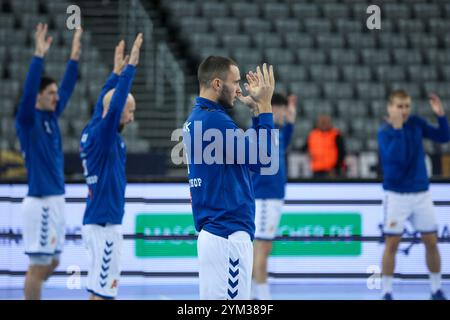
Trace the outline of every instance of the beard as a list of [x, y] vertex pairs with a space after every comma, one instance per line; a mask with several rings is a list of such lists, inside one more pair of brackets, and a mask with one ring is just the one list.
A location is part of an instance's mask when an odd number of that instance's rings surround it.
[[120, 133], [122, 133], [123, 129], [124, 131], [125, 125], [123, 124], [119, 124], [118, 131]]
[[231, 109], [233, 108], [233, 104], [231, 98], [231, 90], [225, 85], [224, 85], [220, 96], [218, 98], [218, 103], [227, 109]]

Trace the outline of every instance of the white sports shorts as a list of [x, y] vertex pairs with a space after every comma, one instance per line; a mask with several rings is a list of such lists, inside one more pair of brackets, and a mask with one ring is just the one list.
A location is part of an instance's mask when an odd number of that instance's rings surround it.
[[389, 191], [385, 191], [384, 202], [383, 200], [384, 214], [384, 233], [387, 235], [400, 235], [403, 233], [406, 221], [410, 221], [417, 232], [424, 233], [431, 233], [436, 232], [438, 227], [436, 214], [435, 213], [431, 196], [429, 191], [413, 193], [400, 193]]
[[114, 299], [118, 293], [118, 288], [121, 269], [121, 252], [123, 239], [121, 225], [116, 225], [108, 224], [104, 226], [92, 224], [82, 226], [82, 236], [84, 244], [87, 249], [90, 260], [88, 271], [87, 285], [87, 289], [90, 293], [105, 299]]
[[63, 249], [65, 238], [65, 219], [64, 214], [65, 200], [63, 194], [57, 196], [35, 197], [25, 197], [22, 203], [23, 223], [23, 237], [25, 252], [30, 258], [30, 265], [49, 265], [54, 260], [59, 260], [59, 256]]
[[255, 238], [258, 240], [272, 240], [275, 238], [279, 224], [281, 216], [282, 209], [284, 201], [280, 199], [256, 199], [255, 202]]
[[246, 300], [250, 299], [253, 258], [253, 247], [249, 233], [242, 231], [238, 231], [228, 236], [228, 239], [213, 234], [202, 229], [199, 234], [197, 244], [199, 264], [199, 274], [200, 300]]

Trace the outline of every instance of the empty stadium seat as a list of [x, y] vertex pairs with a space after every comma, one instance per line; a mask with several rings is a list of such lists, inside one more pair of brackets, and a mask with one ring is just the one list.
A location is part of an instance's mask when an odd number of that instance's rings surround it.
[[409, 65], [408, 68], [409, 77], [410, 81], [420, 82], [427, 81], [437, 81], [438, 79], [438, 73], [435, 67], [431, 65], [432, 66], [416, 65]]
[[265, 55], [269, 63], [275, 65], [286, 63], [293, 63], [295, 59], [295, 56], [293, 52], [288, 50], [276, 48], [270, 48], [265, 50]]
[[310, 70], [311, 79], [314, 81], [318, 82], [325, 81], [338, 81], [339, 79], [339, 71], [337, 66], [321, 65], [312, 65], [309, 70]]
[[263, 15], [267, 18], [273, 19], [275, 20], [288, 18], [290, 14], [289, 7], [284, 4], [280, 3], [267, 3], [263, 5]]
[[378, 83], [371, 83], [367, 82], [369, 83], [358, 83], [356, 84], [356, 88], [357, 94], [359, 98], [364, 100], [385, 99], [386, 97], [386, 89], [384, 84]]
[[312, 3], [293, 3], [291, 8], [292, 8], [293, 17], [302, 19], [309, 18], [315, 18], [320, 16], [320, 12], [319, 8], [316, 4]]
[[244, 18], [243, 21], [243, 26], [244, 32], [251, 34], [251, 33], [258, 32], [270, 32], [272, 27], [271, 26], [271, 22], [267, 20], [263, 19], [255, 18]]
[[222, 38], [223, 45], [227, 48], [231, 49], [240, 48], [246, 48], [251, 46], [251, 39], [249, 35], [243, 34], [236, 34], [238, 35], [232, 34], [225, 34]]
[[286, 65], [282, 65], [276, 66], [276, 71], [279, 76], [280, 80], [287, 82], [303, 81], [308, 79], [308, 73], [306, 67], [297, 65], [288, 64]]
[[212, 17], [210, 16], [219, 17], [225, 17], [229, 15], [229, 7], [226, 3], [212, 2], [207, 1], [201, 4], [201, 12], [204, 17]]
[[260, 14], [260, 7], [258, 4], [254, 3], [248, 3], [244, 1], [240, 2], [231, 4], [231, 8], [232, 16], [240, 18], [258, 17]]
[[307, 48], [312, 48], [314, 45], [314, 39], [312, 35], [305, 33], [289, 33], [285, 35], [285, 39], [286, 45], [288, 49]]
[[328, 34], [324, 33], [325, 34], [321, 34], [317, 35], [317, 44], [320, 49], [343, 48], [345, 45], [345, 41], [344, 36], [343, 36], [333, 33]]
[[332, 100], [339, 99], [349, 99], [353, 98], [354, 94], [353, 86], [352, 85], [348, 83], [332, 82], [326, 82], [328, 83], [324, 83], [323, 88], [325, 97]]
[[340, 66], [341, 65], [345, 65], [350, 64], [357, 65], [358, 63], [358, 54], [353, 50], [336, 48], [330, 50], [330, 61], [332, 64]]
[[319, 98], [321, 95], [321, 91], [320, 86], [314, 83], [308, 82], [293, 82], [291, 83], [290, 84], [289, 89], [291, 93], [297, 95], [300, 100], [303, 99]]
[[370, 67], [357, 65], [358, 66], [344, 66], [343, 69], [343, 76], [344, 80], [352, 82], [361, 82], [370, 81], [372, 78], [372, 74], [371, 69]]
[[304, 65], [315, 64], [325, 64], [326, 62], [326, 56], [325, 52], [316, 50], [314, 49], [298, 49], [297, 52], [297, 56], [300, 64]]
[[376, 68], [376, 72], [377, 80], [381, 82], [402, 81], [406, 80], [406, 75], [405, 68], [402, 66], [390, 66], [385, 65], [381, 66], [377, 66]]
[[292, 33], [290, 32], [296, 33], [300, 32], [301, 26], [300, 21], [296, 19], [282, 19], [280, 20], [275, 20], [274, 23], [275, 30], [279, 35], [283, 34]]
[[283, 39], [279, 34], [275, 33], [267, 33], [263, 32], [265, 33], [258, 33], [253, 36], [253, 41], [256, 47], [261, 48], [278, 48], [282, 47], [283, 41]]

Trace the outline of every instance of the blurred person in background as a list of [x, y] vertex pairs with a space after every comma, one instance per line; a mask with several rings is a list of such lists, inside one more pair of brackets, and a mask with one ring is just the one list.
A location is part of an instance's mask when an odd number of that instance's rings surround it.
[[310, 165], [314, 178], [323, 178], [340, 176], [344, 174], [345, 164], [344, 160], [346, 155], [345, 145], [343, 137], [339, 129], [333, 127], [331, 117], [328, 115], [319, 115], [316, 124], [316, 128], [312, 130], [308, 136], [306, 144], [303, 148], [303, 150], [308, 152], [310, 159]]
[[87, 290], [91, 293], [90, 300], [99, 300], [114, 299], [117, 295], [121, 269], [121, 257], [123, 237], [121, 227], [125, 210], [125, 191], [127, 182], [126, 173], [126, 146], [121, 134], [126, 125], [134, 121], [134, 113], [136, 109], [136, 102], [130, 91], [135, 76], [140, 54], [140, 50], [143, 40], [143, 34], [139, 33], [134, 43], [129, 56], [124, 56], [125, 41], [121, 40], [115, 49], [114, 70], [106, 81], [99, 95], [92, 118], [82, 132], [80, 144], [80, 156], [88, 189], [88, 196], [86, 200], [86, 207], [83, 217], [82, 238], [90, 257], [87, 282]]
[[[287, 182], [286, 151], [291, 141], [296, 117], [296, 110], [297, 96], [287, 96], [275, 92], [271, 100], [275, 127], [279, 132], [278, 140], [279, 146], [279, 161], [280, 165], [277, 174], [273, 175], [261, 175], [257, 173], [253, 174], [252, 179], [255, 196], [255, 234], [252, 284], [252, 298], [258, 300], [270, 300], [271, 296], [267, 280], [267, 268], [268, 258], [272, 250], [273, 240], [275, 238], [280, 220], [285, 194], [285, 187]], [[258, 111], [256, 107], [253, 111], [254, 117], [252, 118], [253, 122], [257, 121]]]
[[47, 36], [48, 24], [38, 23], [35, 34], [35, 49], [22, 94], [16, 116], [16, 130], [28, 174], [28, 192], [23, 201], [22, 208], [24, 223], [23, 235], [25, 252], [29, 257], [30, 261], [25, 281], [25, 300], [37, 300], [41, 298], [42, 283], [47, 280], [57, 267], [65, 239], [65, 225], [64, 208], [65, 204], [64, 165], [64, 160], [61, 135], [58, 123], [58, 119], [63, 112], [75, 87], [78, 75], [78, 63], [81, 52], [81, 28], [75, 31], [73, 39], [71, 53], [63, 79], [59, 87], [54, 79], [43, 75], [44, 67], [44, 58], [51, 46], [53, 39]]
[[439, 97], [433, 94], [429, 96], [430, 106], [438, 121], [438, 127], [433, 127], [419, 116], [411, 115], [411, 97], [405, 90], [395, 90], [390, 94], [387, 105], [388, 117], [379, 130], [378, 135], [381, 163], [383, 170], [383, 187], [385, 194], [383, 203], [384, 209], [384, 224], [383, 231], [385, 238], [385, 246], [382, 261], [382, 288], [384, 300], [392, 300], [392, 283], [394, 275], [396, 254], [403, 234], [406, 220], [410, 220], [416, 231], [420, 233], [426, 252], [426, 262], [429, 272], [432, 300], [445, 300], [446, 298], [441, 288], [441, 259], [438, 246], [438, 239], [437, 235], [438, 225], [432, 198], [429, 189], [429, 181], [425, 161], [425, 154], [422, 140], [426, 138], [438, 143], [447, 143], [450, 139], [450, 132], [448, 122], [443, 105]]

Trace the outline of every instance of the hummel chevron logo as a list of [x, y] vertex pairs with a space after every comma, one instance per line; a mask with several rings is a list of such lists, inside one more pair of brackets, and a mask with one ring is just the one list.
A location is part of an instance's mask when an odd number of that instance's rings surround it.
[[107, 259], [104, 257], [103, 259], [103, 263], [108, 264], [111, 260], [111, 258]]
[[236, 267], [239, 263], [239, 259], [238, 259], [234, 261], [230, 258], [229, 259], [229, 263], [234, 267]]
[[237, 276], [239, 273], [239, 269], [237, 269], [237, 270], [233, 272], [231, 268], [229, 268], [229, 273], [233, 278]]
[[109, 270], [109, 266], [102, 265], [102, 267], [101, 267], [103, 272], [107, 272]]
[[238, 290], [237, 290], [234, 292], [230, 291], [230, 289], [227, 290], [227, 291], [230, 298], [233, 299], [237, 296], [238, 292]]
[[106, 282], [100, 282], [100, 284], [102, 288], [106, 286]]
[[114, 243], [112, 242], [110, 242], [106, 241], [106, 245], [108, 248], [112, 247]]
[[108, 276], [108, 274], [105, 274], [101, 273], [100, 276], [102, 280], [105, 280]]
[[231, 279], [228, 279], [228, 282], [232, 289], [233, 287], [233, 289], [238, 285], [239, 281], [238, 279], [234, 282], [233, 283]]
[[111, 255], [112, 251], [112, 249], [108, 251], [107, 251], [106, 247], [104, 250], [104, 254], [108, 256]]

